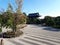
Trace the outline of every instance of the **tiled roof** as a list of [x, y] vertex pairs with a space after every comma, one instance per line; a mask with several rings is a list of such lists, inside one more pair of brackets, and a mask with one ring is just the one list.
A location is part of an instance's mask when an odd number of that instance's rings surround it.
[[32, 13], [27, 16], [29, 17], [40, 17], [39, 13]]

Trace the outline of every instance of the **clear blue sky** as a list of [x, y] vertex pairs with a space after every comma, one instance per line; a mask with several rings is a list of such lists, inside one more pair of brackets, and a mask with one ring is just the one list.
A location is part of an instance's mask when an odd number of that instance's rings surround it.
[[[60, 16], [60, 0], [24, 0], [23, 2], [22, 11], [28, 13], [26, 14], [32, 13], [39, 12], [39, 14], [43, 17], [47, 15], [54, 16]], [[0, 8], [2, 8], [6, 10], [7, 8], [8, 2], [9, 0], [0, 0]], [[15, 10], [16, 5], [14, 1], [15, 0], [10, 0], [10, 1], [12, 5], [15, 5], [13, 6]], [[18, 1], [19, 0], [17, 0], [17, 1]]]

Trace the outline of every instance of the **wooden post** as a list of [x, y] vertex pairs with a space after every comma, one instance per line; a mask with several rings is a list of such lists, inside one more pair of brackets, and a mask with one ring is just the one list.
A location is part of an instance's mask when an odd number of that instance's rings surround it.
[[1, 39], [1, 45], [3, 45], [3, 39]]

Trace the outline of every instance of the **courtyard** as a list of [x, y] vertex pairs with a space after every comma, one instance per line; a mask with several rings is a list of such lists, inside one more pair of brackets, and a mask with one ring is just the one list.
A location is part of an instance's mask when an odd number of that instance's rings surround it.
[[55, 29], [50, 27], [42, 26], [40, 25], [28, 24], [27, 27], [26, 27], [22, 29], [21, 30], [25, 33], [19, 37], [13, 38], [7, 38], [3, 39], [4, 41], [3, 40], [4, 45], [60, 45], [60, 35], [59, 37], [60, 33], [59, 29]]

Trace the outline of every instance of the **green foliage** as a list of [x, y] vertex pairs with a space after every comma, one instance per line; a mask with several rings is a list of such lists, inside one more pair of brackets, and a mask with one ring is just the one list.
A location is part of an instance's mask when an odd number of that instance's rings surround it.
[[54, 19], [52, 17], [48, 16], [47, 16], [44, 18], [46, 25], [51, 26], [52, 25], [53, 27], [54, 23]]
[[53, 27], [60, 28], [60, 16], [59, 16], [55, 18], [55, 26]]
[[47, 26], [51, 26], [56, 28], [60, 28], [60, 16], [56, 17], [54, 17], [46, 16], [44, 19], [44, 21]]
[[1, 15], [0, 16], [0, 23], [1, 25], [0, 26], [8, 28], [8, 27], [12, 28], [13, 31], [16, 31], [17, 29], [17, 25], [24, 24], [26, 21], [26, 16], [22, 14], [20, 15], [16, 14], [18, 13], [5, 12]]
[[40, 24], [40, 19], [36, 18], [27, 18], [27, 23], [30, 24]]
[[0, 32], [2, 32], [2, 28], [4, 28], [4, 27], [12, 29], [11, 33], [10, 31], [3, 33], [3, 37], [13, 37], [18, 36], [22, 34], [23, 34], [23, 32], [19, 30], [21, 26], [19, 25], [27, 23], [26, 22], [26, 15], [22, 13], [19, 6], [18, 7], [15, 13], [13, 10], [13, 8], [9, 2], [7, 10], [0, 14]]

